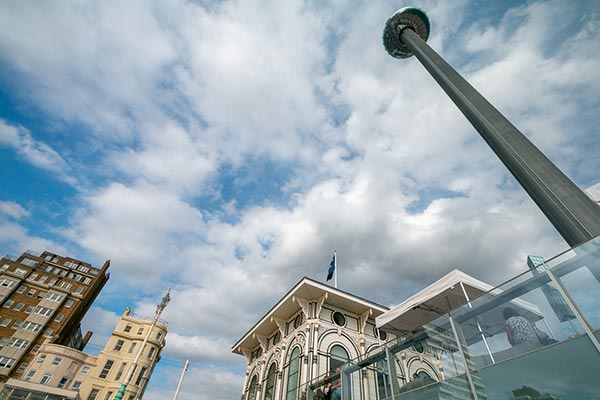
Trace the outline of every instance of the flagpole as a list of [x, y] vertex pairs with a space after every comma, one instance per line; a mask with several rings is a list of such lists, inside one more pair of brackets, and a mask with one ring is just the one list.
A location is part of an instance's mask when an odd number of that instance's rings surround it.
[[337, 290], [337, 278], [338, 274], [337, 261], [337, 253], [335, 249], [334, 251], [334, 286]]

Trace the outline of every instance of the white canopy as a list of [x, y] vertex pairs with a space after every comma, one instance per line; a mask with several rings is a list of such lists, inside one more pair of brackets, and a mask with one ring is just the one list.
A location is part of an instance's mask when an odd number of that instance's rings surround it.
[[[397, 334], [403, 332], [412, 332], [442, 315], [461, 306], [487, 292], [497, 295], [503, 292], [502, 291], [474, 278], [459, 270], [455, 269], [437, 281], [390, 310], [376, 318], [376, 324], [379, 329]], [[500, 307], [489, 310], [480, 318], [481, 327], [488, 337], [504, 330], [504, 319], [502, 315], [503, 308], [509, 306], [530, 321], [534, 321], [544, 318], [537, 306], [519, 299], [514, 299]], [[469, 342], [478, 341], [478, 332], [473, 330], [473, 336], [464, 338]], [[466, 336], [472, 336], [467, 332], [472, 329], [462, 329]]]

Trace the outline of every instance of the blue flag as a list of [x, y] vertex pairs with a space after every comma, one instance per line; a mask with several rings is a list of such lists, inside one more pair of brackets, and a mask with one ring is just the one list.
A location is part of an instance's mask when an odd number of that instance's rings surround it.
[[327, 281], [332, 280], [335, 269], [335, 254], [334, 254], [328, 270], [327, 279], [326, 279]]

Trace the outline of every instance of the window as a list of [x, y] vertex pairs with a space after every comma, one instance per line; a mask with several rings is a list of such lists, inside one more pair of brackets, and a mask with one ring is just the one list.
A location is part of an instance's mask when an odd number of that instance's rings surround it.
[[112, 360], [107, 360], [107, 361], [101, 372], [99, 376], [99, 378], [104, 379], [106, 378], [110, 371], [114, 363], [114, 361]]
[[30, 314], [33, 311], [34, 307], [30, 305], [28, 305], [25, 311], [26, 314]]
[[[16, 282], [9, 279], [3, 278], [4, 279], [0, 279], [0, 286], [5, 287], [11, 288], [14, 287], [15, 283]], [[25, 289], [24, 289], [18, 293], [22, 293]]]
[[0, 340], [0, 347], [5, 346], [9, 339], [8, 338], [8, 337], [1, 337]]
[[40, 277], [38, 281], [40, 283], [45, 283], [48, 277], [49, 276], [44, 275]]
[[79, 390], [79, 389], [81, 386], [82, 382], [80, 381], [74, 381], [72, 386], [71, 387], [72, 390]]
[[20, 262], [21, 264], [26, 265], [31, 267], [35, 267], [38, 265], [37, 261], [27, 258], [25, 258], [21, 261]]
[[341, 327], [345, 326], [346, 323], [346, 319], [344, 315], [340, 312], [337, 311], [332, 314], [332, 321], [337, 325]]
[[85, 273], [89, 272], [89, 268], [82, 266], [81, 267], [80, 265], [79, 270]]
[[46, 359], [46, 355], [44, 354], [40, 354], [37, 359], [36, 362], [37, 363], [41, 363]]
[[156, 340], [159, 340], [162, 336], [162, 332], [158, 332], [156, 335]]
[[46, 317], [51, 316], [54, 310], [45, 307], [37, 306], [35, 310], [35, 314], [38, 314]]
[[41, 384], [47, 385], [48, 383], [51, 379], [52, 378], [52, 374], [48, 373], [45, 373], [42, 377], [39, 382]]
[[136, 343], [132, 343], [128, 352], [129, 353], [133, 353], [134, 350], [136, 346]]
[[11, 338], [9, 342], [9, 346], [19, 348], [26, 348], [29, 344], [30, 342], [26, 340], [17, 338]]
[[30, 370], [26, 376], [24, 377], [24, 381], [30, 381], [35, 374], [37, 372], [34, 370]]
[[91, 278], [87, 277], [85, 279], [84, 277], [83, 283], [87, 285], [89, 285], [91, 282]]
[[140, 329], [139, 327], [137, 334], [140, 335], [143, 333], [144, 328], [142, 326]]
[[5, 327], [9, 325], [9, 324], [12, 320], [11, 318], [7, 317], [3, 319], [0, 323], [0, 327]]
[[65, 388], [69, 380], [69, 378], [67, 377], [62, 377], [58, 385], [58, 388]]
[[35, 279], [39, 276], [39, 274], [35, 272], [31, 273], [33, 274], [30, 274], [29, 278], [34, 280]]
[[28, 321], [26, 321], [22, 324], [21, 329], [22, 329], [33, 332], [36, 332], [40, 330], [42, 325]]
[[18, 303], [14, 308], [15, 311], [21, 311], [23, 309], [24, 305], [24, 303]]
[[125, 329], [124, 327], [124, 332], [130, 332], [132, 327], [130, 325], [126, 325]]
[[27, 296], [32, 297], [36, 292], [36, 290], [35, 289], [31, 289], [27, 292]]
[[274, 362], [269, 369], [268, 371], [266, 384], [264, 400], [273, 400], [274, 398], [274, 392], [276, 377], [276, 365]]
[[21, 285], [16, 291], [16, 292], [21, 294], [25, 292], [26, 289], [27, 291], [27, 286], [25, 285]]
[[53, 329], [49, 328], [45, 330], [43, 335], [44, 337], [48, 337], [52, 335], [53, 331]]
[[86, 375], [89, 371], [90, 367], [88, 366], [83, 366], [80, 372], [81, 375]]
[[65, 306], [66, 308], [70, 308], [74, 303], [74, 300], [70, 299], [66, 301]]
[[40, 299], [41, 299], [45, 298], [46, 294], [46, 292], [41, 291], [39, 292], [38, 293], [37, 298]]
[[25, 370], [28, 364], [27, 362], [22, 362], [17, 370], [17, 373], [23, 373]]
[[55, 284], [57, 280], [58, 279], [52, 278], [48, 283], [49, 286], [51, 286]]
[[147, 369], [146, 367], [142, 367], [135, 383], [136, 386], [139, 386], [143, 378], [145, 378], [145, 373]]
[[4, 303], [3, 307], [8, 308], [10, 308], [14, 303], [14, 301], [12, 300], [8, 300]]
[[349, 361], [349, 356], [345, 348], [340, 345], [335, 345], [330, 348], [329, 355], [330, 367], [329, 369], [330, 373], [335, 373], [337, 368], [341, 368], [341, 366]]
[[10, 358], [6, 357], [0, 357], [0, 368], [10, 368], [14, 365], [15, 359]]
[[124, 343], [124, 341], [122, 340], [118, 340], [115, 345], [113, 350], [115, 351], [119, 351], [121, 350]]
[[249, 386], [247, 394], [246, 400], [255, 400], [257, 388], [257, 376], [255, 375], [252, 379]]
[[387, 338], [387, 333], [383, 331], [381, 331], [375, 327], [373, 328], [374, 334], [374, 336], [381, 340], [381, 341], [385, 341]]
[[98, 395], [99, 390], [97, 389], [92, 389], [92, 390], [89, 395], [87, 400], [96, 400], [96, 398]]
[[6, 271], [9, 267], [9, 265], [7, 264], [3, 264], [1, 268], [0, 266], [0, 271]]
[[298, 386], [300, 381], [300, 349], [297, 347], [292, 351], [288, 368], [287, 393], [286, 400], [295, 400], [297, 397]]
[[111, 391], [107, 392], [107, 394], [105, 398], [105, 400], [110, 400], [113, 393], [114, 392]]
[[116, 376], [114, 380], [117, 381], [120, 379], [127, 365], [127, 363], [122, 363], [121, 366], [118, 371]]
[[54, 321], [59, 322], [64, 318], [64, 314], [62, 313], [58, 313], [55, 318]]
[[301, 325], [303, 321], [303, 316], [301, 312], [300, 314], [298, 314], [294, 320], [293, 324], [294, 328], [295, 329], [296, 329]]
[[34, 354], [38, 352], [40, 347], [42, 346], [40, 345], [34, 345], [31, 351], [32, 354]]
[[12, 326], [11, 328], [17, 330], [15, 329], [19, 329], [19, 326], [20, 328], [22, 322], [20, 320], [16, 320]]
[[68, 282], [64, 281], [62, 281], [59, 285], [60, 288], [67, 289], [67, 290], [71, 288], [72, 284]]
[[51, 301], [59, 302], [63, 300], [64, 296], [64, 295], [56, 293], [48, 293], [46, 296], [47, 299]]
[[55, 357], [51, 365], [54, 366], [59, 366], [62, 361], [62, 357]]
[[77, 286], [75, 289], [75, 293], [81, 294], [82, 293], [84, 288], [81, 286]]
[[156, 349], [155, 347], [150, 347], [150, 349], [148, 353], [147, 358], [151, 359], [154, 354], [154, 353]]
[[19, 268], [15, 268], [14, 273], [15, 273], [22, 276], [26, 274], [27, 271], [25, 269]]

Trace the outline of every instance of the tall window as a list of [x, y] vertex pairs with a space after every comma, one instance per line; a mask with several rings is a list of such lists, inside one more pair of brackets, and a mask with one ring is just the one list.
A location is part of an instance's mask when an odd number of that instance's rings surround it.
[[143, 378], [145, 378], [145, 376], [144, 376], [147, 369], [146, 367], [142, 367], [139, 374], [137, 379], [135, 383], [135, 385], [137, 385], [139, 386]]
[[346, 350], [342, 346], [338, 345], [334, 345], [330, 350], [330, 366], [329, 370], [331, 373], [335, 373], [337, 368], [341, 368], [341, 366], [349, 361], [349, 356]]
[[286, 400], [296, 400], [297, 398], [298, 387], [300, 379], [300, 349], [297, 347], [292, 351], [288, 368], [287, 393]]
[[99, 376], [99, 378], [104, 379], [106, 378], [110, 371], [114, 363], [114, 361], [112, 360], [107, 360], [107, 361], [101, 372]]
[[257, 387], [257, 376], [255, 375], [252, 379], [250, 384], [249, 387], [247, 395], [246, 400], [255, 400]]
[[274, 398], [274, 392], [276, 377], [276, 366], [274, 362], [269, 369], [267, 376], [267, 377], [264, 400], [273, 400]]

